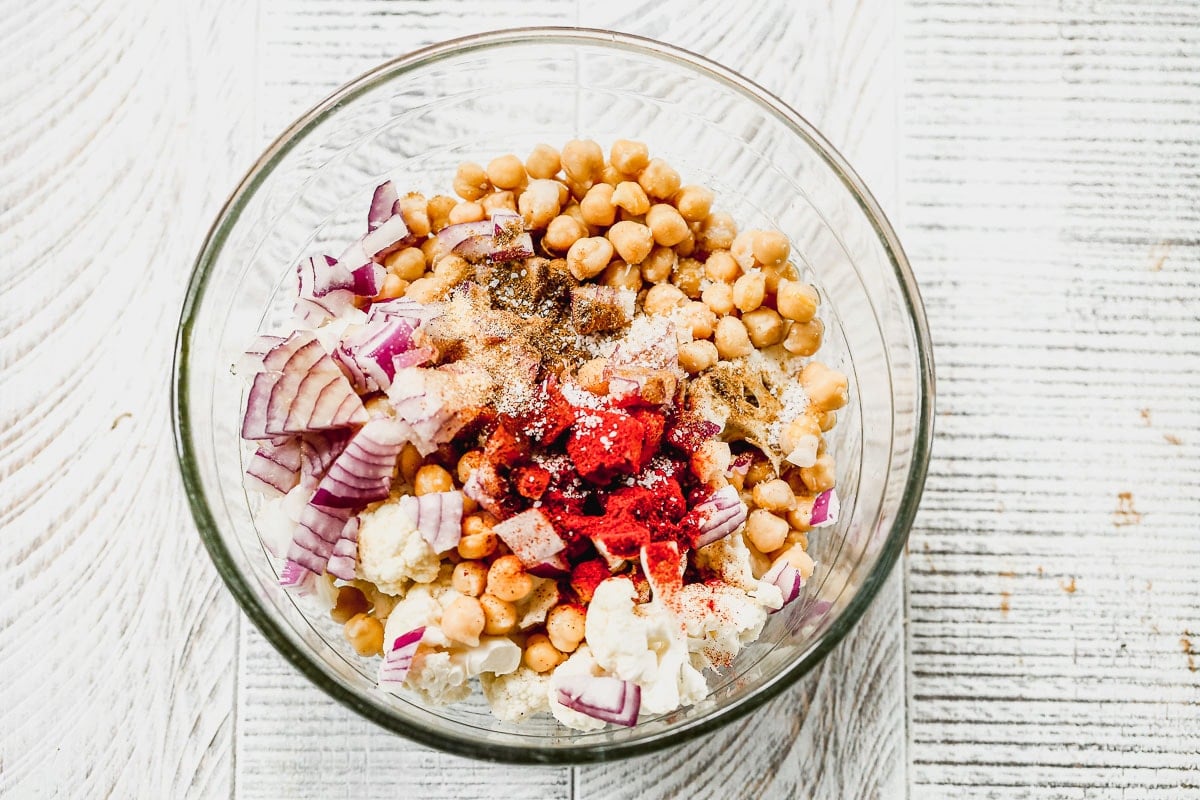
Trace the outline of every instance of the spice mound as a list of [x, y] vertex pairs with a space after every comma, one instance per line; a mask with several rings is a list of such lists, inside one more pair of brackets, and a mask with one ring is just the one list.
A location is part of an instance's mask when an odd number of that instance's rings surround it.
[[258, 336], [236, 368], [249, 381], [243, 421], [247, 487], [263, 495], [254, 518], [286, 590], [323, 604], [360, 657], [377, 659], [379, 689], [436, 705], [464, 701], [478, 684], [497, 718], [513, 724], [546, 712], [573, 730], [629, 725], [704, 700], [711, 677], [731, 669], [774, 614], [799, 598], [816, 565], [808, 554], [809, 537], [838, 519], [835, 464], [826, 442], [848, 397], [847, 377], [816, 359], [823, 335], [819, 293], [792, 264], [790, 242], [778, 231], [739, 229], [704, 186], [682, 184], [681, 175], [637, 141], [617, 140], [607, 154], [593, 141], [573, 140], [559, 150], [539, 144], [524, 161], [513, 154], [458, 166], [451, 195], [402, 194], [390, 180], [374, 189], [363, 234], [340, 254], [305, 257], [295, 268], [295, 319], [290, 329]]

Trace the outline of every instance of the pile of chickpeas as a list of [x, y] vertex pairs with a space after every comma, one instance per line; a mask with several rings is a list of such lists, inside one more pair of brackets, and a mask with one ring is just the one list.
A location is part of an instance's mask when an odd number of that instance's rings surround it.
[[[719, 363], [778, 346], [790, 356], [812, 357], [821, 345], [825, 327], [816, 316], [820, 300], [815, 288], [799, 279], [786, 236], [775, 230], [739, 230], [731, 215], [713, 209], [714, 193], [700, 185], [684, 185], [678, 172], [639, 141], [616, 140], [607, 155], [595, 140], [571, 140], [560, 151], [541, 143], [523, 160], [509, 153], [484, 165], [460, 163], [453, 180], [454, 196], [411, 193], [400, 199], [400, 211], [409, 229], [424, 243], [393, 253], [384, 260], [388, 272], [378, 299], [406, 296], [423, 303], [440, 299], [467, 273], [463, 259], [439, 252], [435, 235], [448, 225], [485, 220], [498, 209], [518, 212], [544, 252], [561, 259], [575, 279], [636, 292], [644, 314], [669, 317], [684, 330], [679, 346], [679, 366], [695, 376]], [[785, 454], [810, 435], [819, 441], [815, 464], [796, 468], [785, 461], [778, 471], [763, 457], [731, 479], [750, 509], [744, 535], [760, 567], [783, 556], [807, 578], [815, 566], [806, 552], [813, 500], [834, 485], [834, 462], [822, 436], [836, 424], [836, 411], [847, 403], [846, 375], [812, 360], [798, 374], [810, 402], [805, 412], [784, 426], [780, 444]], [[539, 673], [552, 669], [578, 647], [584, 636], [584, 611], [574, 604], [555, 605], [549, 612], [542, 633], [518, 634], [516, 605], [533, 591], [534, 580], [491, 530], [497, 520], [465, 497], [467, 507], [451, 583], [463, 595], [445, 610], [441, 628], [451, 640], [474, 646], [481, 634], [524, 637], [524, 662]], [[345, 623], [346, 637], [362, 655], [380, 651], [383, 624], [369, 613], [370, 601], [358, 588], [342, 586], [332, 615]], [[402, 452], [400, 470], [417, 495], [455, 489], [455, 476], [441, 466], [425, 463], [411, 445]], [[593, 359], [576, 370], [576, 380], [588, 390], [605, 393], [604, 359]], [[482, 456], [476, 450], [463, 455], [456, 469], [459, 486]]]

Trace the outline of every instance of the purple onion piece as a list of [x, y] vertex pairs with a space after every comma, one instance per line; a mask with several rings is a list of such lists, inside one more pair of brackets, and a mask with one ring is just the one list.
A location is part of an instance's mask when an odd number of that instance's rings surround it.
[[555, 699], [562, 705], [575, 711], [606, 722], [629, 727], [636, 725], [641, 703], [641, 690], [637, 684], [613, 677], [581, 675], [559, 678], [555, 692]]
[[390, 645], [386, 647], [379, 673], [378, 684], [381, 689], [388, 690], [402, 688], [425, 631], [423, 626], [399, 635]]

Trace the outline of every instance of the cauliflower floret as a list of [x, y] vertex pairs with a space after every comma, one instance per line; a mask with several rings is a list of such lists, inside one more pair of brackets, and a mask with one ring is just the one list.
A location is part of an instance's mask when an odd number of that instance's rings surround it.
[[374, 583], [382, 593], [396, 595], [403, 594], [409, 580], [428, 584], [438, 578], [441, 560], [419, 533], [410, 516], [401, 510], [398, 503], [389, 501], [361, 514], [358, 541], [359, 573], [361, 577]]
[[689, 649], [694, 654], [693, 664], [699, 668], [722, 668], [728, 666], [744, 646], [757, 639], [767, 618], [767, 611], [759, 601], [740, 589], [723, 584], [687, 584], [679, 594], [678, 607], [689, 641]]
[[451, 660], [465, 670], [469, 678], [482, 674], [504, 675], [514, 672], [520, 665], [522, 654], [521, 648], [505, 636], [483, 636], [476, 647], [456, 647], [451, 650]]
[[696, 566], [703, 570], [710, 570], [721, 578], [726, 583], [749, 591], [757, 586], [757, 582], [754, 577], [751, 559], [751, 552], [745, 542], [743, 534], [738, 530], [718, 541], [696, 550], [694, 555]]
[[435, 595], [432, 587], [425, 585], [414, 585], [407, 593], [392, 609], [387, 619], [384, 638], [385, 649], [400, 636], [419, 627], [426, 627], [422, 642], [426, 645], [448, 647], [450, 642], [440, 629], [443, 606]]
[[549, 711], [549, 694], [551, 673], [540, 674], [527, 667], [523, 666], [515, 671], [504, 675], [493, 675], [486, 672], [480, 676], [481, 686], [495, 716], [503, 721], [513, 723], [519, 722], [534, 714]]
[[263, 542], [271, 553], [280, 558], [285, 557], [291, 545], [300, 516], [311, 495], [311, 488], [296, 486], [284, 496], [267, 499], [263, 502], [255, 516], [255, 525]]
[[601, 729], [607, 724], [603, 721], [573, 710], [559, 703], [555, 697], [563, 679], [574, 676], [597, 676], [602, 674], [587, 645], [581, 645], [568, 659], [557, 667], [550, 675], [547, 691], [547, 698], [550, 710], [554, 717], [567, 727], [584, 731]]
[[466, 671], [463, 667], [454, 663], [449, 653], [424, 650], [424, 643], [415, 656], [405, 681], [422, 699], [432, 705], [443, 705], [463, 701], [472, 694]]

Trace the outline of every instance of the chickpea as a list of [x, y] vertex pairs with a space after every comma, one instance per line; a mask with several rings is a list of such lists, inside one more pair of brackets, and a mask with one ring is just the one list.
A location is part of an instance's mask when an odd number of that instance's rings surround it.
[[742, 315], [742, 320], [746, 327], [752, 344], [757, 348], [763, 348], [778, 344], [783, 340], [785, 331], [783, 320], [775, 310], [765, 307], [760, 307]]
[[834, 458], [829, 454], [825, 453], [818, 456], [813, 466], [800, 468], [801, 479], [811, 492], [818, 493], [834, 488], [836, 482]]
[[645, 191], [648, 196], [665, 199], [672, 197], [680, 188], [681, 182], [679, 174], [662, 159], [655, 158], [649, 161], [647, 165], [638, 175], [638, 182]]
[[515, 629], [517, 621], [516, 609], [513, 603], [501, 599], [486, 592], [479, 599], [485, 618], [484, 632], [490, 635], [500, 635], [510, 633]]
[[756, 231], [752, 241], [753, 258], [762, 265], [779, 266], [785, 263], [790, 253], [790, 245], [786, 237], [778, 231]]
[[464, 536], [491, 533], [494, 526], [498, 520], [491, 514], [487, 512], [481, 512], [464, 518], [461, 527]]
[[612, 225], [615, 220], [616, 210], [613, 201], [614, 187], [604, 183], [600, 183], [591, 187], [580, 202], [580, 206], [584, 219], [588, 225], [599, 227], [606, 227]]
[[537, 144], [526, 159], [525, 168], [529, 176], [534, 179], [549, 179], [554, 177], [562, 167], [558, 150], [546, 144]]
[[752, 351], [753, 347], [744, 324], [739, 318], [724, 315], [717, 323], [714, 335], [714, 342], [722, 359], [731, 359], [746, 356]]
[[761, 306], [765, 298], [765, 279], [761, 272], [753, 272], [742, 275], [733, 284], [734, 305], [743, 313], [751, 311]]
[[791, 453], [803, 444], [808, 443], [813, 447], [813, 453], [815, 458], [815, 444], [812, 444], [814, 439], [819, 440], [822, 434], [817, 421], [812, 415], [806, 413], [798, 416], [789, 422], [780, 435], [780, 445], [785, 454]]
[[649, 163], [648, 147], [644, 143], [630, 140], [619, 139], [614, 141], [610, 151], [610, 162], [617, 170], [626, 175], [636, 175], [646, 168]]
[[716, 345], [706, 339], [701, 339], [679, 345], [678, 350], [678, 359], [681, 367], [691, 374], [696, 374], [715, 365], [719, 356]]
[[[436, 259], [441, 255], [438, 238], [434, 237], [426, 240], [420, 244], [419, 248], [424, 256], [427, 267], [432, 267]], [[449, 225], [448, 217], [445, 224]]]
[[624, 289], [636, 292], [642, 288], [643, 281], [641, 269], [636, 265], [629, 265], [620, 260], [613, 260], [600, 276], [600, 281], [603, 285], [618, 289]]
[[576, 379], [580, 386], [596, 395], [606, 395], [608, 391], [608, 382], [604, 374], [608, 359], [602, 358], [594, 358], [581, 365], [576, 372]]
[[479, 164], [472, 162], [463, 162], [458, 167], [453, 182], [453, 187], [456, 194], [468, 201], [476, 201], [483, 197], [491, 187], [486, 171]]
[[[479, 510], [479, 502], [464, 494], [462, 499], [463, 505], [463, 514], [470, 514]], [[448, 552], [447, 557], [452, 559], [457, 557], [457, 550]]]
[[618, 170], [610, 164], [606, 164], [601, 174], [601, 182], [606, 184], [615, 188], [620, 183], [624, 180], [624, 175]]
[[527, 179], [525, 168], [518, 156], [507, 154], [495, 158], [487, 164], [486, 172], [487, 178], [496, 189], [514, 189], [524, 184]]
[[689, 326], [693, 339], [700, 340], [707, 339], [712, 336], [717, 322], [717, 316], [704, 302], [693, 301], [685, 305], [682, 320]]
[[652, 206], [646, 213], [646, 223], [652, 233], [655, 243], [664, 246], [674, 246], [685, 240], [690, 233], [687, 223], [675, 208], [668, 204], [660, 203]]
[[441, 466], [429, 464], [418, 469], [413, 482], [415, 495], [420, 496], [426, 494], [451, 491], [454, 489], [453, 480], [449, 472]]
[[563, 184], [568, 193], [569, 198], [572, 198], [577, 201], [581, 201], [595, 184], [595, 182], [590, 180], [586, 181], [576, 181], [567, 176]]
[[402, 280], [411, 282], [423, 276], [426, 265], [425, 256], [419, 248], [409, 247], [397, 251], [384, 258], [384, 264], [390, 274]]
[[745, 533], [746, 537], [754, 547], [763, 553], [773, 552], [783, 546], [790, 528], [786, 520], [764, 509], [756, 509], [750, 512], [745, 527]]
[[589, 237], [579, 239], [572, 244], [568, 250], [566, 260], [569, 271], [578, 280], [584, 280], [594, 277], [602, 272], [607, 266], [613, 255], [613, 244], [607, 239], [603, 237]]
[[457, 224], [467, 222], [476, 222], [484, 220], [487, 216], [482, 203], [471, 201], [458, 204], [449, 212], [448, 219], [451, 224]]
[[551, 643], [559, 650], [565, 653], [574, 652], [585, 637], [585, 616], [582, 610], [574, 605], [557, 605], [549, 610], [546, 621], [546, 630]]
[[665, 315], [670, 314], [687, 302], [686, 296], [673, 284], [663, 283], [652, 286], [647, 293], [643, 302], [643, 310], [650, 315]]
[[713, 192], [704, 187], [696, 185], [683, 186], [674, 196], [673, 200], [681, 216], [689, 222], [701, 222], [708, 216], [714, 197]]
[[441, 631], [449, 638], [472, 647], [479, 646], [479, 637], [485, 627], [485, 613], [480, 601], [474, 597], [464, 595], [454, 599], [444, 611], [441, 620]]
[[752, 494], [755, 505], [760, 508], [773, 512], [785, 512], [795, 507], [796, 501], [792, 490], [786, 481], [778, 478], [757, 484], [753, 488]]
[[474, 269], [463, 257], [453, 254], [449, 254], [440, 258], [434, 268], [433, 275], [443, 283], [448, 286], [457, 284], [470, 275], [474, 275]]
[[485, 590], [488, 570], [483, 561], [471, 560], [464, 560], [455, 565], [451, 579], [453, 588], [463, 594], [473, 597], [477, 597], [483, 594]]
[[472, 471], [480, 467], [484, 459], [483, 451], [478, 449], [465, 452], [459, 459], [456, 465], [456, 477], [460, 484], [465, 484], [469, 478]]
[[737, 233], [737, 226], [731, 215], [723, 212], [712, 212], [705, 219], [700, 230], [700, 243], [707, 251], [729, 250]]
[[424, 196], [418, 193], [413, 192], [400, 197], [398, 203], [399, 212], [411, 234], [420, 237], [427, 236], [430, 232], [430, 221], [428, 211], [428, 202]]
[[565, 659], [564, 654], [553, 646], [549, 638], [544, 634], [538, 633], [528, 637], [523, 657], [524, 663], [535, 672], [544, 673], [554, 668]]
[[777, 476], [770, 463], [764, 459], [758, 459], [753, 462], [746, 474], [745, 479], [745, 486], [750, 487], [756, 486], [759, 483], [772, 480]]
[[[813, 497], [798, 497], [797, 507], [786, 514], [786, 518], [793, 531], [789, 533], [789, 540], [811, 529], [811, 517]], [[808, 490], [799, 479], [799, 470], [795, 470], [789, 473], [789, 485], [791, 481], [791, 476], [795, 475], [801, 492], [806, 494]]]
[[701, 289], [704, 278], [704, 271], [703, 264], [695, 259], [687, 258], [681, 258], [672, 274], [672, 282], [691, 299], [698, 299], [701, 295]]
[[409, 285], [409, 282], [401, 279], [395, 275], [390, 273], [385, 276], [384, 281], [378, 293], [375, 295], [376, 299], [388, 300], [403, 296]]
[[491, 193], [483, 198], [481, 204], [488, 216], [497, 211], [507, 211], [516, 213], [518, 211], [514, 192], [505, 190]]
[[382, 650], [384, 631], [383, 625], [376, 619], [364, 613], [359, 613], [347, 620], [343, 629], [344, 635], [347, 641], [360, 656], [367, 657], [380, 654]]
[[714, 283], [703, 289], [701, 299], [716, 315], [721, 316], [727, 315], [733, 312], [734, 308], [733, 290], [731, 285], [726, 283]]
[[481, 559], [486, 558], [494, 553], [498, 546], [498, 537], [490, 530], [486, 532], [473, 534], [464, 534], [460, 540], [457, 549], [458, 554], [463, 558], [470, 559]]
[[445, 195], [438, 195], [429, 199], [427, 206], [427, 215], [429, 220], [431, 233], [437, 233], [449, 224], [448, 218], [450, 210], [458, 203], [455, 198]]
[[741, 269], [728, 250], [719, 250], [711, 253], [705, 262], [705, 274], [712, 280], [732, 284], [741, 273]]
[[561, 164], [568, 178], [580, 183], [597, 179], [601, 176], [604, 166], [604, 156], [599, 144], [591, 140], [570, 140], [564, 145], [561, 155]]
[[426, 276], [411, 283], [406, 291], [405, 296], [418, 302], [426, 303], [441, 300], [449, 287], [439, 280], [432, 276]]
[[801, 372], [799, 378], [813, 408], [823, 411], [837, 410], [847, 404], [848, 398], [847, 392], [848, 388], [846, 376], [839, 371], [834, 370], [819, 362], [814, 361], [807, 364]]
[[827, 411], [820, 415], [819, 422], [819, 427], [822, 432], [826, 432], [830, 430], [836, 425], [837, 415], [832, 411]]
[[522, 216], [526, 227], [533, 230], [545, 229], [559, 213], [564, 201], [560, 194], [563, 188], [561, 184], [556, 181], [545, 179], [532, 180], [517, 200], [518, 209]]
[[[786, 554], [787, 547], [796, 546], [800, 549], [806, 552], [808, 547], [808, 533], [804, 531], [793, 528], [788, 535], [784, 549]], [[793, 512], [788, 512], [789, 523], [790, 525], [790, 518]]]
[[730, 248], [730, 253], [743, 271], [748, 271], [756, 266], [753, 254], [753, 243], [755, 236], [760, 232], [753, 230], [748, 230], [739, 234], [734, 240]]
[[559, 215], [551, 221], [542, 240], [543, 244], [548, 248], [554, 251], [566, 251], [577, 241], [587, 235], [587, 229], [574, 218], [566, 215]]
[[582, 226], [587, 229], [588, 225], [583, 215], [582, 210], [578, 203], [573, 200], [563, 207], [561, 211], [562, 215], [569, 216], [576, 220]]
[[533, 581], [531, 576], [526, 572], [519, 558], [513, 555], [506, 555], [495, 560], [489, 569], [487, 575], [487, 592], [502, 600], [510, 602], [516, 602], [528, 596], [533, 589]]
[[630, 221], [621, 221], [613, 225], [607, 232], [607, 237], [623, 260], [631, 264], [640, 264], [652, 251], [654, 244], [652, 234], [649, 228], [645, 225]]
[[811, 557], [802, 547], [795, 545], [784, 550], [779, 557], [785, 559], [788, 564], [799, 571], [803, 579], [808, 580], [812, 575], [815, 569], [815, 563]]
[[338, 587], [335, 604], [330, 612], [331, 618], [336, 622], [344, 624], [350, 619], [360, 614], [365, 614], [369, 609], [369, 602], [361, 590], [352, 586]]
[[629, 214], [636, 216], [645, 215], [651, 208], [650, 202], [645, 192], [638, 183], [630, 181], [624, 181], [617, 184], [612, 193], [612, 203], [617, 207], [622, 209]]
[[794, 355], [805, 356], [814, 355], [820, 348], [823, 336], [824, 326], [820, 319], [815, 318], [803, 323], [795, 322], [789, 327], [783, 343], [783, 348]]
[[777, 290], [776, 305], [779, 312], [784, 318], [803, 323], [811, 321], [814, 317], [819, 303], [819, 297], [814, 287], [806, 283], [798, 281], [785, 280], [780, 282]]
[[673, 272], [678, 262], [677, 254], [671, 249], [663, 247], [655, 247], [642, 263], [641, 268], [642, 276], [647, 282], [658, 283], [666, 280]]
[[414, 445], [409, 443], [404, 445], [399, 456], [399, 472], [401, 476], [406, 482], [411, 483], [414, 481], [416, 475], [422, 464], [424, 459]]

